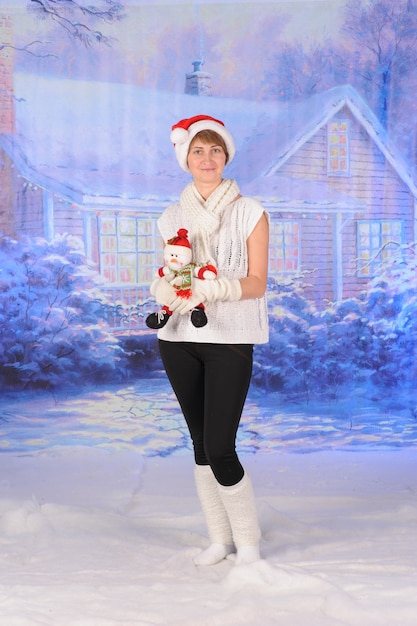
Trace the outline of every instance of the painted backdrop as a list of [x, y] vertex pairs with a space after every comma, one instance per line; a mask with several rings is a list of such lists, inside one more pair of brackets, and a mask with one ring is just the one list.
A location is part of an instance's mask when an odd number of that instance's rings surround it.
[[330, 447], [415, 445], [417, 409], [417, 291], [416, 268], [417, 180], [416, 163], [417, 8], [412, 0], [304, 0], [265, 2], [153, 2], [102, 0], [82, 4], [47, 0], [5, 0], [0, 7], [0, 365], [2, 450], [38, 450], [56, 443], [134, 446], [146, 454], [172, 454], [189, 447], [186, 430], [160, 364], [154, 333], [147, 330], [143, 318], [155, 308], [148, 287], [161, 261], [162, 245], [155, 222], [168, 203], [175, 201], [188, 178], [177, 165], [169, 138], [171, 126], [181, 118], [203, 113], [223, 120], [236, 139], [237, 155], [225, 173], [237, 179], [243, 193], [259, 198], [271, 217], [269, 300], [271, 342], [257, 347], [253, 383], [239, 435], [239, 445], [246, 450], [285, 448], [300, 451]]

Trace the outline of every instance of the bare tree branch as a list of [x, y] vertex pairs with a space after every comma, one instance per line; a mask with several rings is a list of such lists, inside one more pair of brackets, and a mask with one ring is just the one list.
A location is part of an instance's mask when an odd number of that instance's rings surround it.
[[99, 21], [107, 23], [113, 23], [120, 20], [124, 17], [123, 6], [116, 0], [97, 0], [98, 4], [95, 5], [87, 4], [73, 0], [29, 0], [28, 10], [39, 19], [44, 20], [50, 20], [65, 30], [70, 37], [80, 40], [84, 45], [89, 46], [96, 42], [111, 45], [112, 39], [101, 32], [94, 27], [94, 23]]
[[25, 45], [21, 47], [18, 47], [11, 44], [0, 43], [0, 51], [9, 48], [15, 51], [19, 51], [24, 52], [36, 57], [43, 58], [51, 57], [58, 58], [55, 54], [51, 53], [47, 53], [37, 52], [30, 49], [31, 46], [39, 45], [43, 46], [48, 44], [51, 42], [45, 42], [38, 40], [36, 40]]

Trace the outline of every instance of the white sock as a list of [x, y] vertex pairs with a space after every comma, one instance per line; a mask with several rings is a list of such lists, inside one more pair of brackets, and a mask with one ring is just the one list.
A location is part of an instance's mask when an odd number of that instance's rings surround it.
[[232, 532], [227, 514], [219, 494], [217, 481], [210, 467], [211, 466], [195, 466], [195, 478], [197, 491], [205, 518], [209, 534], [210, 542], [210, 546], [193, 559], [196, 565], [213, 565], [224, 559], [234, 551]]
[[226, 545], [217, 543], [212, 543], [208, 548], [204, 550], [193, 558], [194, 565], [214, 565], [225, 559], [228, 555], [234, 552], [234, 546], [230, 545]]
[[250, 564], [260, 560], [260, 554], [258, 545], [244, 545], [239, 547], [238, 546], [236, 559], [235, 564], [240, 565]]
[[259, 542], [261, 535], [257, 517], [256, 506], [251, 482], [246, 472], [241, 481], [235, 485], [228, 487], [219, 485], [219, 490], [220, 496], [229, 518], [233, 532], [234, 543], [237, 548], [236, 565], [243, 564], [249, 564], [254, 562], [260, 560], [259, 547]]

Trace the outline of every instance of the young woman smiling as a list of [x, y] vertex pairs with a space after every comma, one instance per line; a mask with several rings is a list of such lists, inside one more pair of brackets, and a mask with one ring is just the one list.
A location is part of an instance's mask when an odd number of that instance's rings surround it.
[[[268, 263], [269, 219], [261, 204], [255, 200], [241, 195], [236, 181], [223, 177], [224, 169], [236, 154], [232, 136], [221, 121], [205, 115], [182, 120], [172, 127], [171, 137], [179, 165], [192, 176], [192, 181], [182, 191], [179, 202], [167, 208], [157, 222], [165, 242], [180, 228], [187, 228], [195, 262], [205, 265], [214, 265], [219, 273], [214, 281], [193, 278], [191, 298], [178, 298], [174, 287], [163, 277], [153, 282], [151, 290], [159, 304], [168, 306], [175, 313], [167, 324], [158, 330], [159, 347], [164, 366], [187, 423], [194, 449], [196, 487], [208, 527], [210, 545], [193, 559], [197, 565], [213, 565], [236, 551], [236, 564], [247, 564], [260, 559], [259, 544], [261, 536], [251, 482], [236, 453], [236, 436], [251, 379], [254, 344], [268, 342], [268, 324], [266, 298]], [[201, 302], [207, 310], [208, 324], [197, 329], [189, 322], [189, 313]]]

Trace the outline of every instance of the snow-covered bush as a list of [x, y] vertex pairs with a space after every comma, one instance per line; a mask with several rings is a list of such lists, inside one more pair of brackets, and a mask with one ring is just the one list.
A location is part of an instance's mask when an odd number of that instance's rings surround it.
[[282, 284], [270, 280], [269, 291], [270, 343], [255, 347], [254, 383], [269, 390], [280, 391], [284, 396], [291, 399], [336, 396], [340, 391], [368, 384], [380, 391], [395, 388], [408, 390], [417, 386], [417, 262], [413, 247], [401, 251], [401, 255], [386, 262], [379, 275], [359, 297], [329, 304], [325, 310], [319, 311], [303, 294], [303, 277]]
[[313, 304], [303, 296], [303, 280], [298, 278], [284, 283], [278, 283], [271, 278], [268, 287], [269, 301], [268, 299], [270, 330], [270, 340], [268, 344], [257, 346], [255, 350], [254, 369], [254, 382], [270, 390], [282, 391], [286, 396], [295, 396], [308, 394], [312, 386], [312, 378], [314, 374], [315, 364], [313, 360], [315, 353], [313, 344], [316, 339], [310, 329], [317, 331], [318, 314]]
[[371, 378], [373, 383], [381, 387], [390, 388], [397, 386], [415, 388], [417, 383], [417, 267], [416, 244], [399, 249], [398, 254], [385, 262], [379, 275], [372, 282], [363, 299], [364, 307], [371, 339], [365, 350], [365, 356], [372, 371]]
[[322, 395], [335, 396], [340, 388], [351, 384], [360, 377], [356, 366], [359, 356], [365, 324], [361, 315], [359, 304], [352, 300], [342, 303], [338, 306], [332, 305], [324, 311], [320, 311], [304, 295], [304, 284], [302, 276], [283, 284], [271, 280], [269, 289], [270, 341], [268, 345], [257, 347], [254, 374], [255, 383], [264, 385], [269, 389], [279, 390], [287, 397], [294, 399], [308, 399]]
[[62, 385], [75, 384], [88, 380], [94, 382], [106, 380], [115, 375], [120, 351], [117, 340], [105, 329], [106, 304], [100, 285], [101, 277], [85, 260], [80, 240], [67, 235], [62, 235], [49, 242], [42, 239], [17, 241], [7, 237], [0, 237], [0, 384], [6, 386], [57, 388]]

